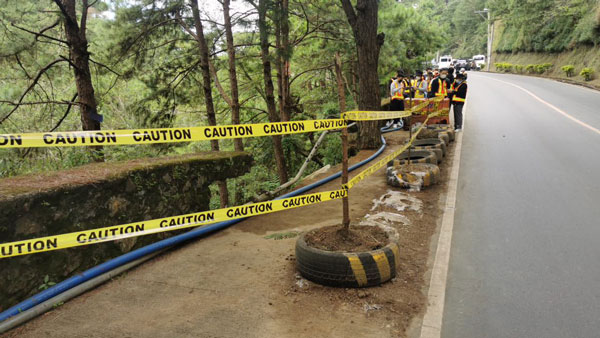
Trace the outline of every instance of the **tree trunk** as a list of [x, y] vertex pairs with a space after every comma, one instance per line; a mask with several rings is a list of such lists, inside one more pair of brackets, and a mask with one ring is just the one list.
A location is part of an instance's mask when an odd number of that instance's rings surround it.
[[[359, 92], [358, 105], [361, 110], [380, 110], [380, 96], [378, 74], [378, 61], [380, 48], [383, 44], [385, 35], [383, 33], [377, 34], [378, 20], [377, 14], [378, 8], [378, 0], [357, 0], [356, 11], [349, 0], [340, 0], [349, 23], [352, 29], [357, 49], [359, 86]], [[381, 143], [379, 125], [378, 121], [368, 121], [359, 123], [359, 147], [362, 149], [370, 149], [379, 147]]]
[[277, 64], [277, 76], [278, 86], [279, 106], [281, 118], [282, 121], [289, 121], [291, 117], [291, 103], [290, 80], [290, 59], [291, 53], [289, 41], [289, 4], [288, 0], [278, 0], [278, 2], [275, 28], [276, 32]]
[[[269, 53], [268, 29], [266, 19], [268, 4], [271, 0], [259, 0], [258, 10], [259, 17], [258, 22], [260, 36], [261, 58], [263, 66], [263, 74], [265, 89], [265, 98], [270, 122], [279, 122], [280, 120], [277, 111], [274, 95], [274, 89], [271, 72], [271, 65]], [[284, 154], [282, 144], [282, 137], [278, 135], [276, 136], [272, 136], [273, 142], [275, 159], [278, 171], [280, 183], [283, 184], [288, 181], [288, 177]]]
[[[237, 77], [236, 66], [236, 56], [233, 37], [230, 13], [230, 0], [223, 0], [224, 24], [226, 36], [229, 71], [229, 75], [231, 90], [231, 110], [232, 108], [231, 117], [232, 125], [240, 124], [240, 111], [239, 94]], [[244, 149], [242, 139], [234, 139], [234, 149], [237, 151], [243, 151]]]
[[[194, 24], [196, 31], [196, 38], [198, 45], [200, 57], [200, 65], [203, 82], [203, 89], [207, 114], [208, 124], [211, 126], [216, 126], [217, 124], [212, 94], [211, 77], [209, 63], [209, 56], [208, 47], [205, 38], [198, 8], [198, 0], [191, 0], [191, 5]], [[228, 193], [226, 181], [219, 181], [217, 182], [220, 193], [220, 202], [222, 209], [228, 205]], [[211, 140], [211, 151], [219, 151], [219, 144], [218, 140]]]
[[[346, 112], [346, 101], [343, 77], [342, 72], [342, 64], [339, 52], [336, 52], [334, 60], [336, 77], [338, 90], [338, 96], [340, 112]], [[344, 128], [341, 133], [342, 147], [342, 185], [346, 185], [348, 182], [348, 132], [347, 128]], [[342, 225], [346, 235], [348, 234], [350, 222], [348, 193], [342, 200], [343, 212]]]
[[[82, 127], [83, 130], [100, 130], [101, 128], [99, 115], [97, 113], [97, 102], [96, 102], [89, 64], [89, 60], [88, 43], [86, 37], [86, 26], [88, 1], [84, 0], [83, 3], [81, 19], [81, 25], [77, 24], [76, 7], [76, 0], [54, 0], [59, 7], [64, 17], [65, 36], [69, 46], [70, 56], [70, 60], [74, 73], [77, 92], [79, 97]], [[101, 145], [92, 147], [95, 161], [103, 161], [104, 157]]]

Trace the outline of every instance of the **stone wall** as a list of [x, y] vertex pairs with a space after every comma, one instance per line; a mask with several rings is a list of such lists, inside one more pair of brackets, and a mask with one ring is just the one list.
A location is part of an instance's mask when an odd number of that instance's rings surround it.
[[[146, 159], [127, 162], [92, 164], [70, 170], [0, 179], [0, 243], [4, 243], [40, 237], [208, 210], [210, 198], [209, 186], [212, 182], [242, 175], [250, 169], [252, 158], [247, 153], [233, 152], [195, 154], [168, 158]], [[58, 282], [98, 264], [132, 250], [187, 230], [180, 230], [110, 242], [23, 256], [0, 259], [0, 310], [4, 310], [39, 291], [46, 274], [51, 282]]]

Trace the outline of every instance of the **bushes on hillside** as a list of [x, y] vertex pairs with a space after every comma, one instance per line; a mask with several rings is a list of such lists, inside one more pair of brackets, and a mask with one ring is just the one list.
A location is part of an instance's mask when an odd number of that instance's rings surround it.
[[512, 71], [513, 67], [513, 65], [509, 63], [494, 63], [494, 65], [497, 71], [501, 72], [505, 72], [508, 73]]
[[519, 74], [522, 74], [524, 69], [524, 66], [516, 64], [515, 66], [514, 64], [514, 71]]
[[581, 70], [580, 75], [581, 76], [583, 77], [585, 81], [589, 81], [593, 79], [593, 76], [594, 70], [591, 68], [586, 67]]
[[535, 65], [533, 64], [528, 64], [525, 69], [527, 73], [531, 74], [535, 73]]
[[566, 65], [560, 68], [565, 72], [565, 73], [567, 77], [571, 77], [573, 74], [575, 69], [573, 65]]
[[543, 63], [545, 64], [541, 64], [535, 65], [535, 67], [536, 73], [541, 74], [545, 73], [546, 72], [552, 68], [554, 66], [550, 63]]
[[526, 66], [520, 65], [515, 65], [508, 63], [495, 63], [494, 65], [497, 71], [499, 72], [512, 73], [516, 73], [521, 74], [525, 72], [532, 74], [542, 74], [552, 69], [553, 64], [549, 63], [539, 64], [530, 64]]
[[[498, 63], [494, 63], [495, 68], [497, 72], [512, 73], [521, 74], [525, 73], [532, 74], [543, 74], [549, 72], [553, 67], [553, 63], [533, 64], [529, 64], [526, 66], [515, 64], [502, 62]], [[585, 81], [589, 81], [593, 79], [594, 75], [594, 69], [587, 67], [582, 69], [579, 75], [583, 77]], [[566, 65], [561, 67], [561, 70], [565, 73], [567, 77], [572, 77], [575, 72], [575, 67], [572, 65]]]

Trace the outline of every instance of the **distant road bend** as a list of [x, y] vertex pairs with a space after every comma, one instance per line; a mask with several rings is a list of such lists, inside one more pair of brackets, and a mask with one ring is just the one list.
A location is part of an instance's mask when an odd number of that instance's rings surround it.
[[581, 87], [539, 78], [510, 75], [470, 72], [466, 124], [464, 134], [454, 227], [442, 330], [442, 336], [446, 338], [519, 337], [598, 337], [600, 310], [600, 263], [600, 113], [600, 92]]

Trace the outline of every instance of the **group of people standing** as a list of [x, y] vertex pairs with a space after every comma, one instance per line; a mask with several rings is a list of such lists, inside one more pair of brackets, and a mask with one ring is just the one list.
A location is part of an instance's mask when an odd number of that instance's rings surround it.
[[444, 68], [438, 71], [428, 68], [426, 72], [418, 71], [414, 76], [406, 75], [400, 71], [392, 79], [390, 87], [390, 110], [395, 111], [404, 111], [404, 100], [411, 98], [428, 98], [441, 97], [449, 99], [454, 113], [454, 126], [456, 131], [462, 130], [462, 112], [467, 93], [467, 74], [464, 68], [455, 74], [455, 68]]

